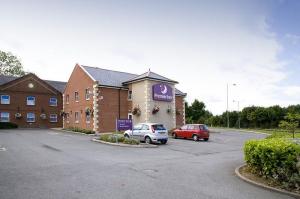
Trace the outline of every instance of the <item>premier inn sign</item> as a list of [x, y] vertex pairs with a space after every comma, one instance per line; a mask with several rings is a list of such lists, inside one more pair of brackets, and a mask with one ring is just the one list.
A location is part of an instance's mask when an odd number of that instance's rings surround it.
[[161, 83], [160, 83], [152, 86], [153, 94], [153, 100], [160, 101], [164, 101], [171, 102], [173, 99], [173, 94], [172, 87], [167, 84]]

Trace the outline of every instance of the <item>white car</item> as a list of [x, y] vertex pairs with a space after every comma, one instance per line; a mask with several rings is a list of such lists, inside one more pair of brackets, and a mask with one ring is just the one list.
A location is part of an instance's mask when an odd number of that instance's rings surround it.
[[133, 130], [128, 130], [124, 132], [124, 137], [130, 138], [134, 138], [147, 143], [147, 144], [156, 143], [166, 144], [168, 140], [168, 133], [167, 129], [162, 125], [164, 124], [154, 123], [139, 123], [133, 127]]

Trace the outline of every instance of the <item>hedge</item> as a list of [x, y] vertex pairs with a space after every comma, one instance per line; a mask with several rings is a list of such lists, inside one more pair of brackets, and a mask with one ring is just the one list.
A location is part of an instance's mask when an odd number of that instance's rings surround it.
[[18, 125], [14, 123], [8, 122], [0, 122], [0, 129], [13, 129], [18, 128]]
[[79, 128], [80, 127], [67, 127], [69, 128], [65, 128], [64, 130], [68, 130], [76, 132], [79, 132], [87, 134], [95, 134], [95, 132], [91, 130]]
[[122, 135], [118, 134], [103, 134], [105, 135], [100, 135], [100, 138], [99, 139], [106, 142], [117, 143], [117, 142], [120, 143], [128, 144], [133, 145], [138, 145], [140, 142], [138, 140], [130, 138], [126, 138]]
[[272, 180], [277, 183], [283, 186], [284, 188], [300, 190], [300, 166], [298, 162], [300, 154], [300, 146], [288, 140], [284, 139], [272, 138], [274, 139], [252, 140], [247, 141], [244, 147], [245, 160], [251, 171], [259, 175]]

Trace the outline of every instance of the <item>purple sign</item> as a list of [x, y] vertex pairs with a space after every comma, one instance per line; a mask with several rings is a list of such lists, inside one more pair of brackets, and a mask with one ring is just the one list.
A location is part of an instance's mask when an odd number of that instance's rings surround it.
[[116, 122], [116, 129], [119, 131], [131, 130], [132, 128], [132, 120], [130, 119], [117, 119]]
[[152, 90], [153, 96], [153, 100], [161, 101], [165, 101], [170, 102], [173, 100], [173, 96], [172, 87], [167, 84], [161, 83], [153, 85]]

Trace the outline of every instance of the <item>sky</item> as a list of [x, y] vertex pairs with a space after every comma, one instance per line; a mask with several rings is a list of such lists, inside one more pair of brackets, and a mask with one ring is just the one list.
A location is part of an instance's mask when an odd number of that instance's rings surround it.
[[149, 70], [178, 81], [177, 88], [187, 93], [186, 99], [190, 104], [195, 98], [206, 103], [206, 108], [214, 114], [220, 114], [227, 109], [227, 84], [229, 97], [229, 110], [238, 110], [237, 100], [241, 108], [252, 105], [263, 106], [277, 105], [286, 106], [300, 103], [300, 31], [300, 1], [294, 0], [163, 0], [119, 0], [95, 1], [89, 0], [83, 1], [73, 0], [31, 1], [0, 0], [0, 50], [11, 52], [20, 58], [26, 71], [33, 72], [43, 79], [67, 81], [76, 63], [132, 73], [141, 74]]

